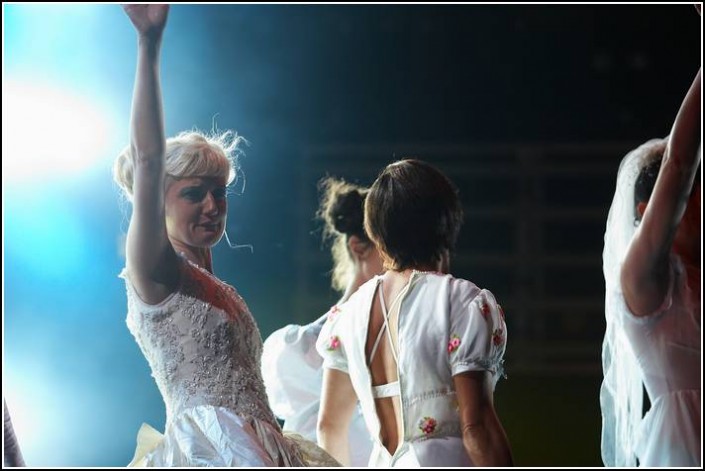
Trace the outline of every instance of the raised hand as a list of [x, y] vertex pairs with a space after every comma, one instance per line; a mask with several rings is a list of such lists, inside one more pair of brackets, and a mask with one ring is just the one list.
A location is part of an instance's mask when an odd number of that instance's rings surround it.
[[160, 37], [166, 24], [169, 9], [169, 5], [165, 4], [124, 4], [122, 7], [135, 27], [139, 35], [145, 37]]

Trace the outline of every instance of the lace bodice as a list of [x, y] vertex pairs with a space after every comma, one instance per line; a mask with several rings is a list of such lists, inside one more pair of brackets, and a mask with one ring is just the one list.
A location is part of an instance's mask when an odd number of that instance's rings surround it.
[[183, 257], [179, 257], [181, 274], [181, 286], [166, 299], [157, 305], [147, 305], [139, 297], [130, 281], [129, 272], [125, 269], [121, 275], [126, 280], [128, 303], [127, 324], [148, 362], [167, 408], [167, 424], [182, 411], [188, 408], [204, 404], [230, 408], [239, 415], [263, 420], [279, 428], [268, 404], [260, 370], [262, 342], [258, 328], [243, 299], [232, 286], [226, 284]]

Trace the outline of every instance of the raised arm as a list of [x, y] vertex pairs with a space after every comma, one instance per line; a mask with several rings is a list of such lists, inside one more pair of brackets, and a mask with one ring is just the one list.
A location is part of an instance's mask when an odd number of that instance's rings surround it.
[[318, 445], [326, 451], [344, 466], [351, 466], [348, 434], [350, 424], [357, 400], [349, 375], [339, 370], [324, 368], [321, 401], [317, 425]]
[[453, 376], [458, 402], [462, 431], [463, 443], [466, 451], [475, 466], [484, 467], [502, 467], [513, 466], [513, 459], [505, 432], [496, 414], [493, 403], [493, 393], [489, 373], [482, 371], [473, 371]]
[[162, 37], [169, 9], [169, 5], [124, 5], [124, 9], [138, 33], [138, 57], [132, 105], [131, 128], [131, 149], [134, 173], [133, 196], [133, 212], [128, 231], [126, 253], [128, 266], [133, 284], [144, 301], [152, 304], [160, 302], [174, 290], [178, 282], [177, 257], [167, 235], [165, 216], [164, 187], [165, 177], [165, 137], [159, 71], [159, 62]]
[[633, 314], [637, 316], [645, 316], [654, 313], [662, 304], [667, 294], [669, 279], [669, 256], [679, 225], [687, 207], [696, 172], [702, 156], [699, 151], [701, 125], [701, 71], [699, 70], [682, 104], [674, 122], [664, 153], [660, 171], [640, 225], [629, 247], [621, 272], [621, 282], [626, 302]]

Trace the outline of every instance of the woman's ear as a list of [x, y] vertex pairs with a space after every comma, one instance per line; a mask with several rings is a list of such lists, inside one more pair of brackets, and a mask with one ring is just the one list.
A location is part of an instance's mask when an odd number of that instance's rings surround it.
[[444, 250], [439, 265], [439, 271], [442, 273], [450, 273], [450, 251], [448, 250]]
[[370, 247], [368, 243], [362, 241], [358, 236], [353, 235], [348, 238], [347, 244], [350, 252], [356, 260], [364, 260], [369, 254], [369, 249]]
[[639, 220], [641, 220], [642, 219], [646, 209], [647, 204], [644, 202], [639, 202], [637, 205], [636, 209], [638, 214], [639, 214]]

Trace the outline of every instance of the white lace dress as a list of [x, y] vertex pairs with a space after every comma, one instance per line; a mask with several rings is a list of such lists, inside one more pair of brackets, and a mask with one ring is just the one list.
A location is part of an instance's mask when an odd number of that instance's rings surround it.
[[283, 435], [269, 407], [260, 372], [262, 341], [258, 328], [244, 301], [235, 289], [180, 255], [181, 284], [173, 294], [157, 305], [148, 305], [140, 299], [130, 281], [129, 272], [125, 269], [120, 276], [126, 280], [128, 304], [127, 325], [147, 359], [166, 406], [166, 424], [164, 436], [146, 424], [139, 430], [137, 450], [131, 466], [298, 466], [326, 464], [326, 456], [304, 456], [299, 442]]

